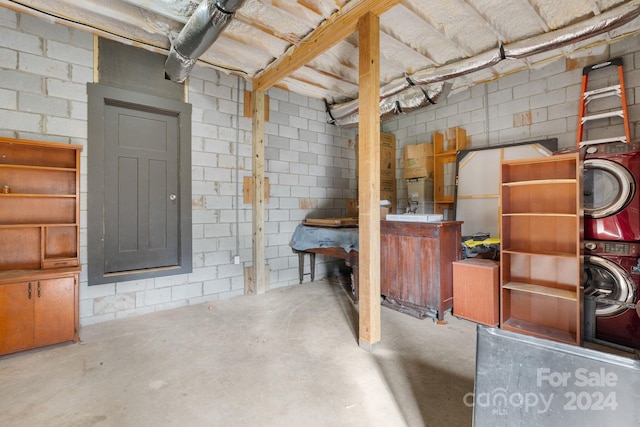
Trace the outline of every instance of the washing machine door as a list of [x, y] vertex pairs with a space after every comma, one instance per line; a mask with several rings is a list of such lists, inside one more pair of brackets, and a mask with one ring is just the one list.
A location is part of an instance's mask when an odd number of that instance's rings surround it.
[[[589, 296], [598, 297], [631, 303], [635, 301], [636, 286], [630, 274], [622, 267], [618, 264], [602, 257], [590, 255], [584, 255], [584, 293]], [[616, 315], [624, 312], [628, 309], [623, 306], [609, 303], [597, 302], [596, 307], [596, 317], [607, 317]]]
[[633, 177], [629, 170], [620, 164], [609, 160], [601, 159], [586, 159], [584, 163], [583, 187], [584, 195], [583, 201], [584, 205], [584, 213], [585, 217], [594, 219], [606, 217], [614, 214], [625, 208], [633, 198], [636, 190]]

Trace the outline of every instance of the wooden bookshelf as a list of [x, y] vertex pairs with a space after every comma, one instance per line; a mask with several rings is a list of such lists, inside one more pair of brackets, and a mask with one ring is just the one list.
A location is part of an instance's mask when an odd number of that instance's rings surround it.
[[578, 153], [571, 153], [540, 158], [502, 161], [501, 169], [501, 328], [525, 334], [573, 344], [581, 344], [582, 312], [580, 241], [581, 237], [581, 184], [580, 161]]

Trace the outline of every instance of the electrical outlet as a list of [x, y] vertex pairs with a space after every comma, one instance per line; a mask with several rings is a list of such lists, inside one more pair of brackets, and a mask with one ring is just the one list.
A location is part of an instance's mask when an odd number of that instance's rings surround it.
[[240, 257], [241, 256], [237, 255], [235, 256], [234, 256], [233, 260], [234, 264], [238, 265], [239, 263], [240, 265]]

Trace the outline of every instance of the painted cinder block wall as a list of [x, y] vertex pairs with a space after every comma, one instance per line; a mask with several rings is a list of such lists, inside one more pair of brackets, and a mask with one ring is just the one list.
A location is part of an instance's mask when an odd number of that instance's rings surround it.
[[[251, 175], [251, 119], [243, 117], [243, 90], [251, 90], [250, 83], [209, 68], [196, 67], [189, 78], [188, 95], [193, 108], [192, 123], [192, 172], [193, 272], [189, 274], [92, 286], [87, 286], [87, 221], [87, 156], [91, 149], [87, 144], [87, 82], [93, 82], [94, 39], [91, 34], [0, 7], [0, 136], [78, 144], [84, 146], [81, 169], [81, 250], [80, 322], [84, 325], [161, 310], [237, 296], [244, 294], [244, 266], [251, 266], [251, 206], [243, 203], [243, 177]], [[355, 130], [342, 129], [327, 124], [323, 102], [273, 88], [266, 93], [270, 98], [270, 121], [266, 123], [265, 174], [270, 180], [270, 199], [265, 212], [266, 261], [269, 269], [270, 288], [298, 284], [298, 257], [292, 253], [289, 242], [295, 228], [308, 214], [317, 217], [344, 216], [347, 199], [356, 197], [355, 164]], [[319, 255], [316, 264], [317, 278], [334, 275], [338, 267], [337, 261]], [[232, 262], [236, 254], [242, 260], [238, 266]]]

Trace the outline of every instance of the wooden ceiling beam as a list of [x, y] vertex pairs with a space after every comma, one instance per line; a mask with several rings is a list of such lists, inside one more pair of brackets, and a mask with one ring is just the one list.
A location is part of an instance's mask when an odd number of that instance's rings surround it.
[[297, 45], [293, 47], [278, 60], [273, 63], [253, 80], [254, 90], [266, 90], [275, 84], [280, 80], [318, 56], [348, 36], [356, 31], [359, 19], [367, 13], [371, 13], [378, 16], [401, 2], [401, 0], [353, 0], [342, 9], [331, 16]]

